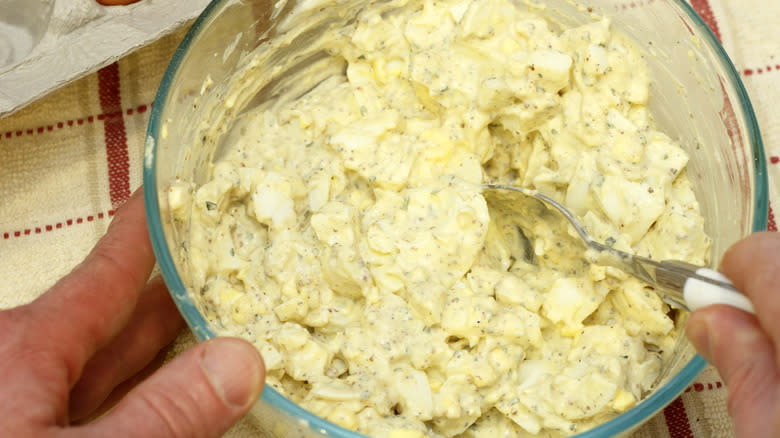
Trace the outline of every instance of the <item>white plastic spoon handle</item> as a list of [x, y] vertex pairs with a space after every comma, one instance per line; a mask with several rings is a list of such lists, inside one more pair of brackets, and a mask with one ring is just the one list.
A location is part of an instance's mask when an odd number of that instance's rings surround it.
[[[683, 289], [684, 300], [691, 311], [713, 304], [725, 304], [735, 307], [752, 314], [755, 314], [755, 310], [752, 304], [746, 296], [733, 289], [723, 287], [692, 277], [686, 280]], [[722, 274], [716, 271], [706, 268], [701, 268], [696, 271], [698, 275], [730, 284], [732, 283]]]

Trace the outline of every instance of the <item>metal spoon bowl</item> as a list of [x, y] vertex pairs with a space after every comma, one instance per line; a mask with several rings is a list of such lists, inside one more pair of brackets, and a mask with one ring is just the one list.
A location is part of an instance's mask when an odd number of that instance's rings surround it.
[[[545, 216], [551, 214], [562, 216], [576, 231], [585, 246], [587, 259], [591, 262], [616, 268], [654, 287], [664, 301], [679, 309], [690, 311], [713, 304], [726, 304], [754, 314], [755, 310], [746, 296], [740, 293], [726, 277], [714, 270], [675, 260], [658, 261], [624, 252], [594, 240], [585, 230], [571, 211], [555, 200], [535, 190], [520, 187], [496, 184], [482, 184], [483, 194], [491, 211], [501, 211], [508, 212], [521, 234], [521, 240], [530, 234], [527, 221], [520, 220], [523, 215]], [[529, 244], [526, 244], [527, 261], [533, 262]]]

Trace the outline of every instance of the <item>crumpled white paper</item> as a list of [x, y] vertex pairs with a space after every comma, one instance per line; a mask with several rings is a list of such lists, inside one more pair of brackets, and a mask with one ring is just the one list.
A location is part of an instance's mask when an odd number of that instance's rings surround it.
[[199, 15], [208, 4], [210, 0], [142, 0], [134, 4], [125, 6], [102, 6], [94, 0], [56, 0], [46, 32], [39, 42], [25, 58], [16, 64], [0, 68], [0, 117], [5, 116], [65, 85], [117, 60], [121, 57], [174, 31]]

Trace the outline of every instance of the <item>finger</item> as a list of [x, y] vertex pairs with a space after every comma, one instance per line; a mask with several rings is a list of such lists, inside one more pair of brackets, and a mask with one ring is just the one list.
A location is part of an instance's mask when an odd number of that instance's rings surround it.
[[146, 287], [127, 326], [107, 345], [97, 352], [85, 365], [82, 376], [70, 392], [69, 412], [71, 421], [83, 419], [100, 406], [113, 391], [115, 387], [137, 373], [153, 360], [160, 350], [172, 342], [184, 326], [183, 320], [180, 316], [161, 278], [156, 276]]
[[107, 231], [84, 261], [71, 273], [59, 281], [56, 285], [30, 306], [29, 326], [34, 327], [35, 335], [60, 362], [56, 366], [67, 371], [68, 389], [79, 379], [82, 367], [91, 356], [117, 334], [133, 313], [138, 298], [148, 279], [154, 263], [154, 256], [147, 232], [143, 206], [142, 191], [138, 190], [117, 212]]
[[87, 426], [72, 429], [74, 436], [129, 436], [155, 438], [219, 437], [245, 414], [261, 394], [265, 377], [265, 368], [259, 353], [251, 344], [236, 338], [218, 338], [199, 344], [189, 351], [179, 356], [129, 393], [114, 409], [101, 419]]
[[36, 342], [39, 338], [33, 334], [34, 328], [29, 328], [28, 320], [29, 312], [28, 305], [0, 312], [0, 332], [3, 339], [0, 343], [0, 397], [0, 405], [2, 409], [0, 416], [0, 436], [10, 436], [10, 431], [24, 430], [32, 425], [48, 425], [55, 424], [63, 426], [67, 424], [66, 407], [67, 387], [61, 382], [63, 374], [61, 368], [48, 365], [57, 360], [45, 349], [38, 348]]
[[722, 260], [720, 270], [725, 275], [734, 283], [735, 287], [751, 299], [756, 310], [757, 317], [760, 324], [774, 342], [776, 351], [780, 340], [780, 280], [780, 234], [776, 233], [765, 232], [754, 234], [736, 243], [727, 251]]
[[100, 417], [110, 410], [133, 389], [152, 375], [163, 366], [170, 350], [170, 345], [159, 351], [156, 357], [140, 371], [117, 385], [104, 399], [102, 403], [86, 415], [75, 421], [71, 421], [69, 425], [85, 425]]
[[764, 437], [771, 436], [773, 417], [760, 407], [774, 407], [778, 400], [778, 378], [773, 344], [754, 316], [740, 310], [724, 305], [713, 305], [693, 312], [688, 319], [686, 330], [689, 339], [702, 356], [717, 367], [728, 388], [728, 409], [739, 428], [737, 436]]

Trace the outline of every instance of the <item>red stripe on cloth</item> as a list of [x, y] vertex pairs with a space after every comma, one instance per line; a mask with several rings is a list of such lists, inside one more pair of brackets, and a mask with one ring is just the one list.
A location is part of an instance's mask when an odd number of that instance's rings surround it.
[[[27, 129], [26, 131], [18, 130], [12, 130], [4, 133], [0, 133], [0, 141], [3, 137], [7, 138], [11, 138], [15, 135], [18, 136], [43, 134], [46, 132], [51, 132], [57, 129], [72, 128], [75, 120], [75, 124], [80, 126], [93, 123], [97, 120], [102, 121], [106, 119], [106, 114], [99, 114], [97, 115], [90, 115], [86, 117], [74, 119], [63, 122], [59, 122], [31, 129]], [[145, 113], [152, 104], [145, 104], [134, 108], [129, 108], [124, 111], [128, 115], [141, 114]]]
[[770, 65], [766, 65], [765, 67], [761, 68], [747, 68], [743, 70], [743, 75], [748, 76], [755, 74], [760, 74], [775, 71], [777, 72], [780, 71], [780, 64], [775, 64], [774, 66]]
[[116, 208], [127, 200], [130, 195], [130, 170], [128, 146], [121, 102], [119, 68], [116, 62], [98, 71], [99, 92], [101, 108], [104, 115], [104, 127], [108, 166], [109, 192], [112, 207]]
[[723, 387], [723, 382], [717, 381], [713, 383], [707, 383], [706, 385], [703, 383], [695, 383], [685, 389], [684, 393], [689, 393], [693, 391], [697, 392], [701, 392], [707, 390], [712, 390], [719, 389]]
[[774, 232], [778, 231], [777, 228], [775, 217], [772, 210], [771, 203], [769, 203], [768, 219], [767, 230], [770, 231], [774, 231]]
[[663, 412], [668, 431], [672, 438], [695, 438], [690, 427], [689, 420], [682, 399], [679, 397], [665, 408]]
[[115, 212], [114, 210], [110, 210], [104, 213], [102, 212], [96, 214], [83, 217], [74, 218], [51, 224], [28, 228], [23, 230], [8, 232], [4, 232], [2, 235], [3, 240], [8, 240], [12, 238], [17, 238], [27, 236], [34, 234], [41, 234], [45, 232], [50, 232], [56, 229], [61, 229], [66, 227], [70, 227], [87, 222], [92, 222], [97, 219], [100, 220], [114, 216]]
[[701, 17], [719, 41], [722, 41], [720, 31], [708, 0], [690, 0], [691, 5]]
[[759, 75], [762, 73], [768, 73], [772, 71], [780, 71], [780, 64], [775, 64], [774, 67], [770, 65], [766, 65], [763, 67], [759, 67], [754, 69], [752, 68], [747, 68], [741, 72], [743, 75], [748, 76], [755, 74]]

